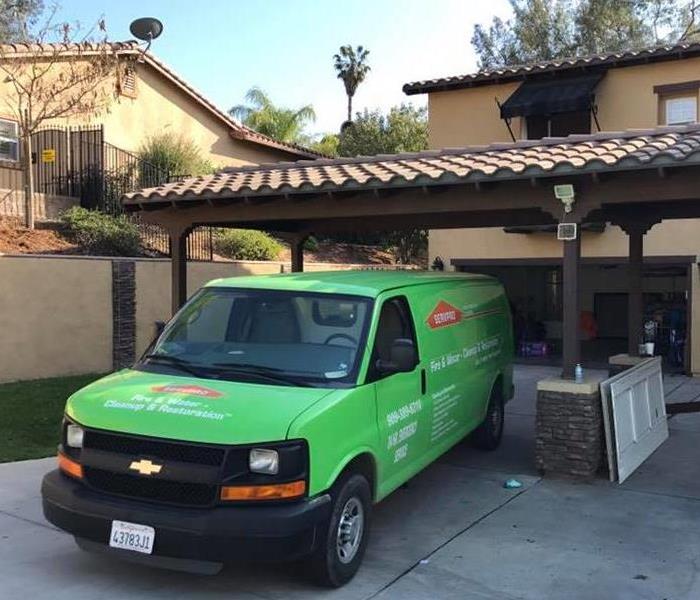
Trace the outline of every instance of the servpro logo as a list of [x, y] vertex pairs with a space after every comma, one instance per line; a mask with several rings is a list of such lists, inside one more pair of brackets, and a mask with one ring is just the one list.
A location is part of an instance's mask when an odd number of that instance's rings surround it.
[[427, 318], [427, 324], [431, 329], [435, 329], [452, 325], [461, 322], [463, 313], [460, 310], [444, 301], [440, 301]]
[[161, 393], [170, 393], [190, 395], [209, 398], [218, 398], [224, 395], [223, 394], [215, 390], [196, 385], [188, 385], [166, 384], [165, 385], [155, 386], [151, 388], [151, 391]]

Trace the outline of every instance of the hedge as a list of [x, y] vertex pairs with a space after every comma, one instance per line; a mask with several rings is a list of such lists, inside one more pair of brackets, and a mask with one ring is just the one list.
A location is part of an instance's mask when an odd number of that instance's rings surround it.
[[215, 252], [227, 258], [239, 260], [277, 260], [283, 246], [271, 236], [261, 231], [236, 229], [221, 229], [214, 232], [214, 248]]
[[112, 256], [137, 256], [142, 254], [141, 242], [138, 227], [124, 216], [113, 216], [79, 207], [73, 207], [61, 214], [61, 220], [66, 227], [68, 236], [81, 246], [85, 252], [93, 255]]

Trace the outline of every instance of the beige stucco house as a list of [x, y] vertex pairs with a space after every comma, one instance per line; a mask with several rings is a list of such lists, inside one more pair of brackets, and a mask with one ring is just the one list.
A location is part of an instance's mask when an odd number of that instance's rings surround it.
[[[88, 116], [78, 115], [44, 121], [42, 128], [73, 126], [102, 126], [101, 138], [112, 147], [135, 153], [149, 136], [166, 132], [185, 136], [200, 148], [203, 157], [216, 167], [234, 166], [314, 158], [319, 156], [309, 149], [278, 141], [249, 129], [228, 116], [150, 52], [143, 53], [137, 42], [118, 42], [108, 46], [84, 44], [44, 45], [13, 44], [0, 46], [0, 62], [29, 61], [38, 65], [46, 65], [47, 61], [58, 63], [62, 57], [76, 59], [110, 52], [118, 64], [109, 80], [100, 84], [109, 90], [110, 100], [96, 113]], [[18, 170], [19, 147], [16, 103], [12, 96], [12, 86], [6, 79], [0, 83], [0, 120], [0, 189], [19, 189], [14, 195], [3, 194], [0, 204], [0, 214], [20, 215], [23, 210], [20, 174]], [[37, 217], [52, 216], [75, 200], [57, 197], [46, 198], [43, 189], [37, 189], [36, 207]], [[54, 161], [47, 169], [56, 169], [65, 159], [61, 145], [46, 141], [55, 150]], [[52, 68], [58, 73], [62, 70], [58, 65]], [[34, 148], [40, 155], [43, 148]]]
[[[519, 66], [410, 83], [403, 87], [406, 94], [428, 94], [430, 148], [464, 147], [592, 133], [641, 129], [697, 122], [700, 85], [700, 44], [678, 45]], [[552, 227], [445, 229], [430, 231], [429, 246], [430, 262], [440, 259], [447, 269], [478, 271], [496, 275], [505, 283], [514, 306], [521, 355], [532, 360], [555, 360], [561, 348], [561, 246]], [[668, 366], [700, 373], [700, 284], [697, 261], [700, 250], [700, 221], [694, 219], [666, 220], [650, 228], [644, 239], [644, 319], [656, 323], [647, 336], [656, 340], [656, 351], [666, 357]], [[611, 223], [587, 223], [582, 229], [583, 270], [581, 295], [583, 355], [588, 361], [604, 363], [610, 355], [627, 350], [627, 268], [628, 242], [626, 233]]]

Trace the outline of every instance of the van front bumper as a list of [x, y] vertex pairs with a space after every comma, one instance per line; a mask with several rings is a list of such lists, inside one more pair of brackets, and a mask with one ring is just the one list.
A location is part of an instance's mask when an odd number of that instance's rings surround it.
[[[45, 475], [42, 484], [43, 513], [48, 521], [88, 544], [81, 543], [81, 547], [93, 547], [97, 544], [115, 554], [145, 562], [152, 557], [155, 566], [162, 566], [163, 559], [224, 563], [243, 559], [271, 561], [290, 560], [302, 557], [313, 551], [319, 534], [321, 524], [329, 518], [331, 510], [330, 496], [326, 494], [292, 503], [248, 506], [235, 505], [196, 509], [151, 504], [139, 501], [119, 498], [96, 492], [56, 470]], [[155, 529], [155, 541], [152, 555], [138, 555], [134, 552], [109, 549], [108, 543], [113, 519], [151, 526]]]

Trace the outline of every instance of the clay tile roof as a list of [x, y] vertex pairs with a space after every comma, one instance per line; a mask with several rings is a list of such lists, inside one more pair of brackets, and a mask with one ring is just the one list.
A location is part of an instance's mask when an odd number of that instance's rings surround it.
[[0, 44], [0, 61], [34, 57], [43, 55], [47, 56], [66, 55], [85, 55], [102, 53], [108, 51], [123, 55], [138, 57], [177, 86], [216, 118], [230, 128], [230, 135], [234, 138], [277, 149], [298, 157], [312, 159], [322, 157], [322, 154], [296, 144], [279, 141], [257, 132], [232, 119], [229, 115], [222, 111], [163, 62], [150, 53], [142, 54], [140, 43], [134, 40], [120, 42], [96, 43], [89, 42], [79, 43], [52, 43], [34, 44], [26, 43]]
[[665, 45], [584, 56], [566, 58], [479, 71], [471, 74], [445, 77], [418, 81], [405, 84], [402, 89], [407, 95], [452, 90], [527, 79], [541, 74], [558, 72], [563, 73], [582, 72], [654, 62], [673, 60], [700, 55], [700, 43], [686, 42], [672, 45]]
[[700, 165], [700, 124], [621, 132], [611, 132], [475, 147], [425, 151], [417, 153], [281, 163], [225, 169], [218, 174], [190, 179], [128, 194], [123, 199], [124, 206], [137, 211], [140, 205], [177, 200], [240, 198], [301, 193], [339, 192], [355, 189], [386, 189], [406, 187], [434, 186], [507, 179], [526, 179], [551, 175], [568, 175], [583, 172], [619, 171], [681, 165]]

